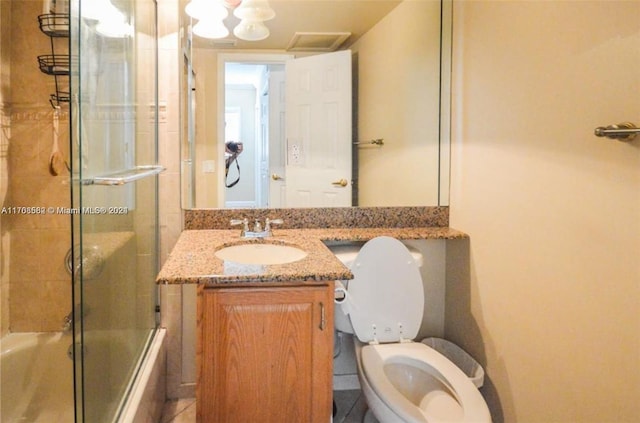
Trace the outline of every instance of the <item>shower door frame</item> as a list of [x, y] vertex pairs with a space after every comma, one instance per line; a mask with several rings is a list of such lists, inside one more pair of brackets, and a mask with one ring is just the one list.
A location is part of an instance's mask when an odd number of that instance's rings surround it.
[[[129, 0], [125, 5], [131, 13], [129, 20], [135, 30], [131, 38], [122, 40], [98, 39], [95, 23], [81, 17], [83, 4], [94, 0], [71, 0], [69, 49], [71, 57], [70, 81], [71, 185], [72, 209], [79, 211], [72, 216], [73, 261], [72, 290], [73, 313], [75, 422], [120, 421], [122, 412], [159, 326], [158, 293], [155, 283], [159, 260], [158, 173], [164, 170], [158, 163], [158, 67], [157, 0]], [[113, 83], [111, 74], [102, 68], [105, 63], [119, 70], [122, 84]], [[117, 308], [130, 297], [134, 297], [126, 310]], [[125, 61], [117, 62], [120, 44], [124, 51]], [[115, 370], [109, 364], [118, 363], [121, 356], [125, 365]], [[114, 55], [113, 63], [103, 58], [109, 54]], [[118, 379], [110, 386], [110, 379]]]

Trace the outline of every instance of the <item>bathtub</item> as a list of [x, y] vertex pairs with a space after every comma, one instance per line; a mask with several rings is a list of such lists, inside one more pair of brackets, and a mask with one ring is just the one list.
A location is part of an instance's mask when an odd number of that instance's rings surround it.
[[[33, 423], [73, 423], [74, 417], [73, 362], [66, 354], [72, 342], [71, 332], [54, 332], [50, 333], [11, 333], [0, 340], [1, 351], [0, 362], [0, 423]], [[166, 395], [164, 378], [166, 362], [164, 344], [166, 329], [158, 329], [152, 337], [148, 353], [143, 357], [129, 395], [122, 399], [120, 416], [114, 420], [120, 423], [150, 423], [159, 421]], [[109, 337], [111, 343], [114, 337]]]
[[63, 422], [74, 422], [73, 361], [67, 357], [67, 350], [72, 342], [71, 333], [55, 332], [51, 333], [13, 333], [1, 338], [0, 367], [0, 422], [34, 422], [38, 423]]

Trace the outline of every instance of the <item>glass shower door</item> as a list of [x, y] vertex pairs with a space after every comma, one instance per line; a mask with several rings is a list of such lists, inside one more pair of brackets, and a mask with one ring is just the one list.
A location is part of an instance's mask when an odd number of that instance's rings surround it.
[[71, 6], [71, 102], [73, 194], [74, 282], [74, 325], [76, 400], [76, 422], [116, 422], [157, 325], [155, 277], [158, 263], [157, 175], [162, 169], [157, 163], [157, 60], [156, 5], [155, 0], [73, 0]]

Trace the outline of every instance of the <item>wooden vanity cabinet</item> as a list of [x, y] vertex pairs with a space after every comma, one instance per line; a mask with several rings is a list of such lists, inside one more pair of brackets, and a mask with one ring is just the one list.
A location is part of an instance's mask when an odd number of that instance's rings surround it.
[[333, 310], [333, 282], [317, 285], [298, 285], [259, 287], [198, 287], [198, 337], [197, 422], [202, 423], [246, 423], [251, 422], [270, 423], [326, 423], [330, 421], [332, 408]]

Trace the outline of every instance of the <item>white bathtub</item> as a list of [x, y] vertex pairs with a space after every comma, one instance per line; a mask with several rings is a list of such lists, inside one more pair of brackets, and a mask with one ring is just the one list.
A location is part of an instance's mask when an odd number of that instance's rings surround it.
[[[0, 360], [0, 423], [74, 423], [73, 361], [66, 354], [72, 342], [71, 332], [59, 333], [11, 333], [0, 340], [1, 351]], [[165, 330], [160, 328], [153, 337], [148, 353], [142, 362], [131, 392], [121, 405], [123, 411], [117, 423], [153, 423], [159, 421], [166, 394], [164, 381], [166, 361], [164, 348]]]
[[61, 422], [74, 422], [73, 363], [67, 356], [67, 350], [72, 342], [71, 333], [13, 333], [1, 338], [0, 373], [1, 382], [0, 389], [0, 422], [28, 422], [40, 423]]

